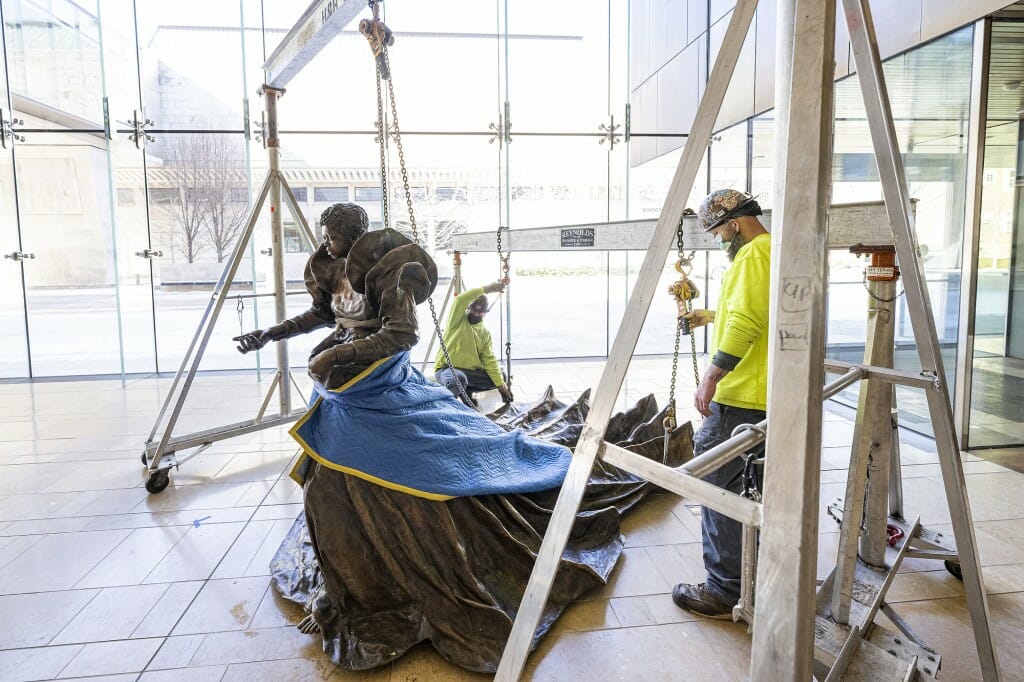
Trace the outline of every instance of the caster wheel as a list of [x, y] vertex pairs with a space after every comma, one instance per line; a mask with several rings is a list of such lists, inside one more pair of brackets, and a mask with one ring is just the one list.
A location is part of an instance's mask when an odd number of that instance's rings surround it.
[[146, 451], [143, 451], [143, 452], [141, 456], [141, 461], [143, 465], [148, 465], [149, 463]]
[[961, 581], [963, 581], [963, 577], [960, 563], [947, 560], [943, 562], [947, 571], [956, 578]]
[[169, 484], [169, 474], [167, 470], [155, 472], [147, 479], [145, 486], [148, 492], [155, 494], [161, 492], [167, 488]]

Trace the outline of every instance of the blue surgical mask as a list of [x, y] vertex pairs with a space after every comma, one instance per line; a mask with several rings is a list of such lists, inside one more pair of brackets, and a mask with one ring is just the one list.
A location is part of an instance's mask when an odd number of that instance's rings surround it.
[[726, 251], [730, 248], [731, 242], [729, 241], [723, 241], [720, 235], [715, 235], [714, 238], [715, 242], [719, 249]]

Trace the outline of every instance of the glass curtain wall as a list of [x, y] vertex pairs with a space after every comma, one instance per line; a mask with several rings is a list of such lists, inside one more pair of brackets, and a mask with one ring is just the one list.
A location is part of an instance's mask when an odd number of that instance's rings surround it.
[[[966, 27], [886, 61], [884, 67], [899, 139], [907, 170], [910, 193], [915, 202], [918, 236], [925, 249], [925, 272], [949, 384], [954, 376], [959, 311], [961, 255], [963, 229], [973, 28]], [[771, 110], [714, 134], [711, 141], [707, 188], [733, 187], [754, 193], [764, 208], [771, 208], [774, 170], [774, 119]], [[854, 76], [836, 83], [833, 186], [833, 203], [882, 200], [881, 190], [858, 82]], [[827, 337], [829, 357], [854, 361], [863, 360], [868, 301], [863, 281], [865, 261], [847, 253], [831, 252]], [[678, 151], [655, 159], [631, 170], [631, 196], [663, 197], [678, 157]], [[903, 297], [897, 303], [896, 335], [897, 339], [896, 367], [908, 369], [920, 367]], [[897, 393], [903, 424], [923, 432], [931, 432], [925, 396], [918, 391], [900, 389]], [[705, 305], [714, 308], [714, 291], [727, 262], [722, 254], [709, 254], [703, 288], [712, 292]], [[838, 398], [854, 406], [858, 396], [850, 389]], [[645, 185], [643, 179], [662, 171], [664, 182]], [[703, 198], [695, 189], [691, 206]]]
[[977, 268], [978, 278], [975, 317], [975, 342], [968, 443], [971, 448], [1020, 446], [1024, 441], [1024, 403], [1019, 399], [1024, 393], [1024, 212], [1024, 45], [1024, 22], [994, 19], [991, 26], [985, 152], [982, 182], [982, 211]]
[[[267, 173], [262, 134], [261, 66], [299, 17], [301, 9], [284, 0], [154, 3], [131, 0], [1, 0], [4, 42], [0, 110], [8, 122], [0, 162], [0, 235], [5, 253], [34, 255], [2, 262], [2, 317], [0, 377], [38, 377], [174, 371], [182, 358]], [[584, 13], [544, 3], [488, 0], [445, 12], [412, 0], [388, 0], [383, 17], [397, 34], [390, 60], [408, 182], [419, 233], [439, 261], [438, 307], [451, 280], [450, 244], [454, 234], [625, 218], [629, 216], [629, 171], [624, 132], [628, 94], [628, 1], [605, 0]], [[279, 103], [283, 172], [311, 226], [331, 203], [350, 200], [367, 208], [373, 229], [385, 224], [373, 59], [354, 22], [293, 79]], [[502, 351], [511, 338], [514, 358], [604, 356], [622, 312], [630, 265], [624, 254], [581, 252], [572, 254], [512, 254], [512, 284], [489, 320]], [[231, 336], [273, 322], [269, 213], [263, 210], [202, 363], [202, 369], [252, 368], [273, 361], [273, 354], [237, 354]], [[305, 248], [296, 217], [284, 212], [289, 313], [308, 305], [302, 282]], [[391, 227], [411, 232], [395, 135], [387, 135], [384, 166]], [[501, 276], [496, 251], [464, 255], [464, 279], [473, 287]], [[293, 364], [302, 365], [315, 337], [293, 341]], [[413, 356], [425, 357], [430, 325], [423, 309], [424, 334]], [[385, 126], [395, 126], [385, 87]], [[573, 305], [551, 307], [552, 293]]]

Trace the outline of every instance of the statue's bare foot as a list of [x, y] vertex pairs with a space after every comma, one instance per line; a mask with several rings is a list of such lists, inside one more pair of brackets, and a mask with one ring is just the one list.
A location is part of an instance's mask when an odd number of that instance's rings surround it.
[[298, 624], [297, 629], [304, 634], [308, 635], [318, 633], [320, 632], [320, 627], [312, 614], [305, 616]]

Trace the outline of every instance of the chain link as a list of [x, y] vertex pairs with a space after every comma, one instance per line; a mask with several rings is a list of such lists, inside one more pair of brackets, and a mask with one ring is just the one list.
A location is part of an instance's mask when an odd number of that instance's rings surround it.
[[379, 147], [382, 196], [382, 225], [385, 229], [390, 227], [389, 203], [389, 185], [387, 176], [386, 149], [386, 133], [382, 92], [381, 87], [381, 77], [379, 69], [375, 69], [376, 74], [377, 108], [378, 113], [377, 126]]
[[[392, 118], [391, 126], [399, 158], [400, 170], [413, 240], [417, 244], [421, 243], [415, 217], [397, 113], [393, 84], [393, 72], [387, 80], [388, 96]], [[383, 96], [381, 90], [381, 76], [380, 69], [376, 68], [377, 82], [379, 137], [384, 218], [383, 223], [384, 227], [389, 227], [388, 197], [389, 189], [385, 173], [386, 165], [386, 136], [384, 118]], [[427, 300], [435, 333], [438, 339], [447, 367], [451, 372], [459, 391], [460, 397], [467, 406], [474, 404], [466, 388], [459, 378], [452, 363], [449, 351], [444, 340], [432, 295]], [[384, 46], [382, 54], [385, 67], [390, 72], [387, 46]]]
[[677, 257], [676, 268], [681, 277], [670, 289], [682, 311], [677, 318], [673, 352], [668, 405], [664, 422], [666, 433], [666, 450], [668, 433], [677, 426], [675, 397], [678, 374], [678, 366], [681, 337], [685, 332], [690, 338], [690, 346], [695, 385], [700, 385], [700, 374], [696, 354], [696, 341], [685, 315], [693, 311], [691, 300], [697, 295], [695, 287], [689, 277], [689, 270], [695, 251], [686, 256], [684, 243], [683, 220], [690, 213], [684, 212], [679, 221], [676, 234]]

